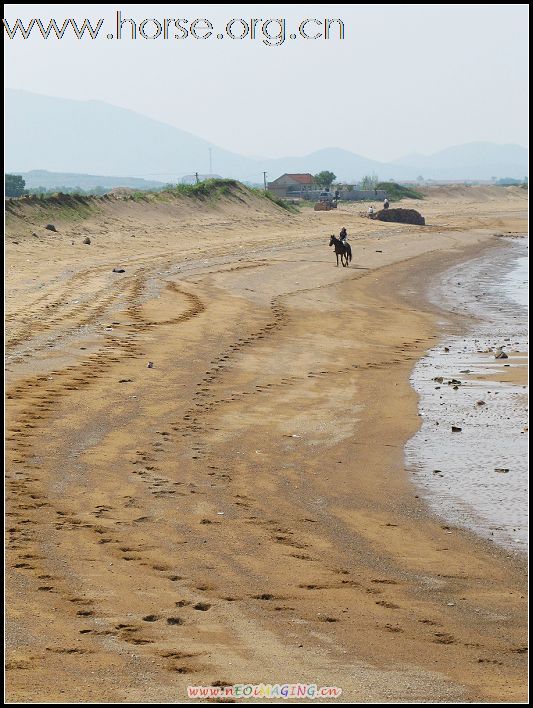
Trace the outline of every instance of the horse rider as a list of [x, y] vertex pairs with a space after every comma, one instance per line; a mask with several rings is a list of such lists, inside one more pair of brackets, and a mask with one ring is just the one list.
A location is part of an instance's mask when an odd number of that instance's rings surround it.
[[339, 236], [342, 243], [345, 244], [347, 239], [347, 231], [345, 227], [342, 227]]
[[388, 198], [385, 198], [383, 205], [384, 209], [388, 209], [389, 207], [389, 202]]

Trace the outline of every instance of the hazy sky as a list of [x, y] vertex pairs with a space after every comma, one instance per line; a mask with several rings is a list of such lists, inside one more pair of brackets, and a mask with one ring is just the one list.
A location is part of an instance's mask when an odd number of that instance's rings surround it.
[[[98, 99], [136, 111], [201, 136], [219, 146], [246, 155], [272, 157], [303, 154], [325, 147], [338, 146], [375, 159], [390, 160], [414, 151], [428, 153], [458, 143], [481, 140], [527, 145], [527, 5], [223, 5], [7, 5], [5, 12], [7, 21], [55, 18], [61, 24], [65, 18], [106, 20], [98, 40], [44, 39], [36, 34], [27, 39], [5, 40], [6, 86], [54, 96], [78, 99]], [[256, 40], [216, 39], [106, 39], [106, 34], [115, 30], [115, 10], [139, 23], [149, 18], [209, 19], [218, 31], [232, 18], [286, 18], [288, 33], [297, 31], [301, 19], [341, 18], [345, 26], [345, 39], [288, 39], [280, 47], [263, 44], [260, 23]], [[157, 31], [154, 22], [145, 26], [146, 35]], [[196, 34], [208, 32], [200, 22]], [[316, 25], [307, 24], [307, 33], [311, 35]], [[272, 36], [277, 25], [270, 23]]]

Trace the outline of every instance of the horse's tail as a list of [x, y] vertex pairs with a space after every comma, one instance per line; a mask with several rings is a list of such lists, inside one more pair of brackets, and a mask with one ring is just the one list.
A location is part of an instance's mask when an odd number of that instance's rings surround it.
[[348, 259], [350, 263], [352, 260], [352, 252], [350, 244], [346, 244], [347, 248]]

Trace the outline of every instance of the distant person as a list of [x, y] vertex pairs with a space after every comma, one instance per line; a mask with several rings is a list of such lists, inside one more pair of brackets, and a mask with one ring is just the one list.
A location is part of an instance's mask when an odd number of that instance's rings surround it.
[[368, 210], [368, 217], [371, 218], [373, 217], [375, 212], [374, 211], [374, 207], [372, 206], [370, 206]]
[[385, 198], [383, 205], [384, 209], [388, 209], [389, 207], [389, 202], [387, 198]]
[[342, 242], [346, 242], [347, 238], [347, 231], [345, 227], [342, 227], [342, 228], [339, 235], [340, 239]]

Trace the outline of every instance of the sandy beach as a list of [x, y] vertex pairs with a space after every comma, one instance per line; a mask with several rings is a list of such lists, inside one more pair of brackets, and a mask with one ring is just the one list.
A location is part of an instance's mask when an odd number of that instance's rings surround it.
[[[400, 203], [423, 212], [427, 226], [380, 223], [361, 217], [368, 205], [347, 204], [329, 212], [289, 211], [241, 189], [210, 203], [187, 198], [108, 199], [47, 207], [37, 203], [7, 212], [7, 700], [13, 702], [187, 702], [186, 686], [303, 682], [343, 688], [342, 701], [509, 702], [526, 700], [526, 559], [434, 515], [406, 469], [403, 448], [420, 426], [417, 394], [408, 381], [417, 362], [446, 336], [467, 326], [465, 314], [444, 312], [427, 297], [428, 285], [448, 268], [501, 247], [502, 236], [526, 232], [527, 191], [516, 187], [444, 187], [427, 189], [425, 200]], [[337, 268], [328, 240], [344, 226], [348, 229], [354, 257], [349, 268]]]

